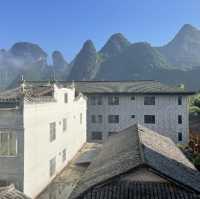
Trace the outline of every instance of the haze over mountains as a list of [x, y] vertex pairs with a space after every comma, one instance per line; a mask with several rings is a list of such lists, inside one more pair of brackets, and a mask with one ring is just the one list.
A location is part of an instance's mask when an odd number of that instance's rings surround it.
[[95, 46], [91, 40], [86, 41], [77, 55], [71, 63], [68, 63], [64, 58], [61, 52], [57, 51], [57, 50], [52, 53], [52, 64], [47, 64], [47, 54], [39, 45], [26, 42], [20, 42], [15, 44], [8, 50], [0, 49], [0, 85], [2, 89], [11, 86], [9, 85], [15, 86], [20, 79], [20, 77], [23, 73], [24, 78], [28, 80], [47, 80], [51, 79], [62, 80], [122, 80], [155, 79], [168, 84], [185, 84], [187, 88], [194, 89], [200, 89], [200, 30], [186, 23], [176, 35], [173, 40], [166, 45], [159, 47], [153, 47], [148, 43], [142, 42], [132, 43], [125, 38], [122, 34], [118, 33], [111, 36], [99, 52], [96, 50]]

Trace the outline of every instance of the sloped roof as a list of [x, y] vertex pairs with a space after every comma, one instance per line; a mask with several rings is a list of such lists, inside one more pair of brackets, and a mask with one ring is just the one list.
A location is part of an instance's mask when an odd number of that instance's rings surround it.
[[0, 187], [0, 198], [3, 199], [31, 199], [25, 195], [21, 192], [14, 188], [16, 187], [13, 185], [9, 185], [11, 186], [4, 187]]
[[104, 184], [103, 185], [94, 187], [85, 192], [84, 194], [79, 197], [79, 199], [199, 199], [199, 197], [196, 193], [186, 190], [183, 188], [167, 182], [166, 183], [148, 182], [125, 182], [112, 180], [111, 182]]
[[[24, 90], [24, 95], [30, 97], [37, 97], [45, 95], [52, 91], [53, 91], [53, 87], [51, 86], [45, 86], [39, 85], [41, 86], [35, 85], [37, 86], [26, 86]], [[20, 87], [16, 87], [18, 88], [7, 90], [6, 90], [0, 93], [0, 100], [15, 100], [20, 98], [23, 94]]]
[[[71, 87], [74, 86], [76, 90], [76, 92], [81, 92], [85, 94], [110, 94], [114, 93], [123, 94], [125, 93], [130, 94], [128, 93], [135, 94], [170, 94], [191, 95], [196, 93], [193, 91], [188, 91], [179, 87], [180, 86], [171, 86], [158, 82], [160, 81], [150, 80], [126, 80], [124, 81], [56, 81], [55, 83], [58, 85], [62, 85], [67, 87]], [[33, 86], [41, 86], [48, 85], [48, 81], [26, 81], [26, 84]]]
[[170, 139], [139, 125], [134, 125], [109, 138], [109, 140], [103, 145], [102, 150], [95, 160], [91, 163], [83, 177], [74, 191], [71, 196], [71, 198], [75, 198], [82, 194], [90, 188], [129, 171], [141, 165], [146, 165], [154, 169], [161, 174], [174, 181], [192, 189], [200, 193], [200, 174], [193, 165], [176, 146]]
[[[175, 87], [166, 85], [161, 83], [157, 81], [149, 80], [138, 80], [134, 81], [81, 81], [73, 82], [74, 85], [76, 89], [76, 91], [81, 92], [87, 94], [100, 93], [98, 94], [105, 93], [126, 93], [145, 94], [186, 94], [186, 95], [190, 94], [194, 94], [194, 92], [190, 92], [180, 88], [179, 86]], [[72, 82], [63, 82], [64, 85], [68, 86], [72, 85]]]

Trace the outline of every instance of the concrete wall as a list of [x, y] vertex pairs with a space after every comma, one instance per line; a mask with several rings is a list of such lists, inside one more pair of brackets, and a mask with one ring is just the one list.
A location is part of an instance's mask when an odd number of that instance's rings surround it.
[[22, 191], [23, 191], [23, 161], [24, 147], [23, 142], [24, 144], [23, 127], [23, 120], [22, 109], [0, 109], [0, 132], [11, 132], [16, 134], [17, 155], [15, 156], [1, 156], [0, 154], [0, 181], [6, 181], [9, 183], [14, 183], [16, 187]]
[[[59, 89], [55, 86], [55, 96], [56, 102], [42, 103], [29, 103], [27, 101], [24, 105], [24, 146], [25, 150], [24, 155], [24, 193], [31, 197], [34, 197], [40, 193], [50, 182], [55, 176], [73, 157], [76, 153], [81, 147], [86, 140], [86, 102], [85, 98], [81, 96], [75, 99], [75, 89]], [[50, 136], [49, 123], [56, 122], [56, 140], [50, 142]], [[56, 173], [50, 178], [49, 161], [56, 156]], [[63, 133], [63, 118], [67, 118], [67, 130]], [[62, 151], [66, 149], [67, 158], [65, 162], [62, 161]], [[64, 103], [64, 94], [68, 92], [68, 103]], [[82, 124], [80, 124], [80, 115], [82, 112]]]
[[[92, 141], [91, 138], [91, 131], [99, 131], [103, 132], [103, 141], [108, 138], [108, 132], [119, 131], [132, 125], [138, 123], [171, 138], [176, 142], [178, 141], [178, 132], [183, 132], [183, 139], [182, 143], [188, 143], [188, 112], [187, 97], [183, 96], [182, 99], [182, 105], [178, 105], [178, 96], [172, 95], [156, 95], [156, 105], [144, 105], [144, 96], [140, 95], [135, 95], [135, 100], [131, 100], [131, 95], [120, 95], [119, 105], [108, 105], [108, 96], [103, 95], [103, 105], [90, 105], [90, 97], [88, 96], [87, 125], [87, 137], [88, 141]], [[156, 124], [144, 124], [144, 115], [155, 115], [156, 120]], [[103, 115], [103, 123], [100, 124], [91, 122], [91, 115]], [[108, 115], [119, 115], [119, 124], [112, 124], [108, 123]], [[178, 115], [182, 115], [182, 124], [178, 124]], [[131, 115], [135, 115], [134, 119], [131, 118]]]

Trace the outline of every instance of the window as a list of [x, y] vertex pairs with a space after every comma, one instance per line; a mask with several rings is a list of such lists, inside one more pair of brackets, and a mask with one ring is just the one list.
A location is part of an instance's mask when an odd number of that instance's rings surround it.
[[56, 138], [56, 124], [57, 123], [54, 122], [50, 123], [49, 127], [50, 125], [50, 142], [54, 141]]
[[178, 141], [182, 141], [182, 132], [178, 132]]
[[100, 132], [94, 131], [96, 132], [92, 132], [92, 140], [102, 140], [102, 132]]
[[66, 92], [64, 95], [64, 102], [67, 103], [68, 103], [68, 94]]
[[111, 105], [119, 105], [119, 96], [109, 96], [108, 99], [108, 104]]
[[91, 121], [92, 123], [96, 123], [96, 115], [91, 115]]
[[62, 161], [65, 162], [66, 158], [66, 149], [64, 149], [62, 153]]
[[12, 132], [0, 131], [0, 156], [16, 156], [17, 154], [17, 144], [16, 133]]
[[131, 118], [134, 119], [135, 117], [135, 115], [131, 115]]
[[119, 115], [109, 115], [108, 118], [108, 123], [119, 123]]
[[182, 124], [182, 115], [178, 115], [178, 124]]
[[144, 115], [144, 123], [151, 124], [155, 124], [155, 115]]
[[102, 96], [97, 96], [99, 95], [95, 96], [91, 96], [90, 99], [90, 104], [93, 105], [102, 105]]
[[96, 115], [98, 116], [94, 115], [91, 115], [91, 122], [94, 123], [102, 123], [103, 120], [102, 115]]
[[82, 120], [83, 118], [82, 113], [80, 113], [80, 124], [82, 124]]
[[178, 96], [178, 105], [182, 105], [182, 96]]
[[155, 105], [155, 96], [145, 96], [144, 99], [144, 105]]
[[63, 120], [63, 131], [64, 133], [67, 129], [67, 119], [65, 117]]
[[116, 135], [118, 132], [108, 132], [108, 136]]
[[55, 157], [51, 159], [49, 163], [50, 165], [49, 169], [50, 173], [50, 177], [54, 175], [56, 170], [56, 157]]
[[131, 100], [135, 101], [133, 100], [135, 100], [135, 96], [131, 96]]
[[102, 123], [102, 115], [98, 115], [98, 123]]

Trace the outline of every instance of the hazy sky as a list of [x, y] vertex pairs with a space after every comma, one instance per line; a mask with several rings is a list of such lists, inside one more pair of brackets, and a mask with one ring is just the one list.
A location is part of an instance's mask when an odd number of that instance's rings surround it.
[[155, 46], [167, 43], [175, 34], [183, 24], [188, 23], [200, 28], [200, 0], [1, 0], [0, 5], [0, 48], [9, 48], [14, 43], [18, 41], [28, 41], [39, 44], [45, 50], [50, 53], [54, 50], [59, 50], [63, 53], [67, 60], [71, 60], [81, 47], [85, 40], [90, 39], [95, 43], [97, 49], [101, 48], [111, 34], [118, 32], [122, 33], [132, 42], [143, 41], [147, 41]]

